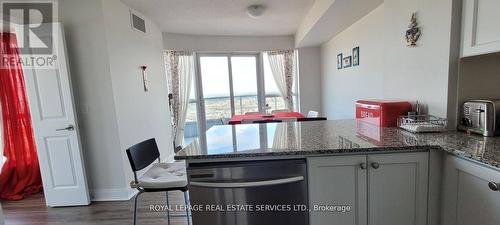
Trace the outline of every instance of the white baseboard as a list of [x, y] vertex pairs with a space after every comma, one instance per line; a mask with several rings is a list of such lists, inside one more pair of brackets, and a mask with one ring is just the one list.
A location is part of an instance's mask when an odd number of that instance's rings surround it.
[[0, 203], [0, 225], [4, 225], [4, 218], [2, 210], [2, 207]]
[[129, 188], [117, 188], [113, 189], [94, 189], [90, 190], [91, 201], [126, 201], [130, 199], [135, 193], [131, 194], [129, 190]]
[[133, 198], [138, 192], [138, 190], [136, 189], [128, 189], [128, 194], [129, 192], [128, 199], [129, 199]]

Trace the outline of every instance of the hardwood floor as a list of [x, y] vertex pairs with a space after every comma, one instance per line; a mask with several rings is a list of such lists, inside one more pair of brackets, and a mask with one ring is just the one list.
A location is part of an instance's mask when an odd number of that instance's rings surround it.
[[[123, 225], [132, 224], [133, 212], [133, 199], [128, 201], [100, 202], [93, 202], [90, 206], [78, 207], [73, 207], [51, 208], [45, 206], [44, 197], [41, 193], [19, 201], [2, 201], [1, 203], [4, 211], [5, 225], [64, 225], [68, 224], [75, 225]], [[138, 206], [138, 225], [148, 224], [149, 225], [167, 225], [166, 212], [164, 211], [159, 212], [150, 210], [150, 205], [165, 205], [165, 193], [144, 193], [139, 197]], [[183, 225], [187, 224], [185, 211], [175, 211], [170, 213], [170, 217], [171, 225]], [[174, 209], [183, 204], [184, 200], [181, 192], [171, 192], [169, 195], [170, 204]]]

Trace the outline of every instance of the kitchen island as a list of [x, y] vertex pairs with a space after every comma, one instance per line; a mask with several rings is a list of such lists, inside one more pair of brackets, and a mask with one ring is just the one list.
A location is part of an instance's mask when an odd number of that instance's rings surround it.
[[[338, 224], [439, 224], [443, 221], [452, 221], [461, 215], [456, 212], [469, 210], [456, 204], [462, 200], [448, 195], [444, 187], [458, 179], [451, 179], [457, 172], [456, 167], [444, 164], [455, 162], [448, 157], [457, 157], [487, 171], [474, 176], [464, 187], [480, 188], [479, 192], [484, 193], [491, 198], [500, 200], [499, 192], [492, 187], [500, 182], [500, 139], [484, 137], [457, 132], [426, 134], [414, 134], [395, 128], [380, 128], [353, 120], [335, 121], [320, 121], [300, 123], [277, 123], [230, 126], [215, 126], [176, 155], [174, 159], [187, 161], [192, 205], [237, 205], [268, 206], [270, 210], [220, 210], [207, 212], [193, 211], [193, 221], [195, 225], [205, 223], [220, 224], [330, 224], [333, 220]], [[500, 217], [494, 213], [482, 216], [484, 221], [497, 222]], [[493, 201], [488, 210], [500, 210], [499, 201]], [[281, 203], [287, 207], [283, 209], [272, 208]], [[446, 202], [454, 202], [450, 209]], [[445, 214], [441, 214], [441, 208], [445, 208]], [[461, 189], [457, 189], [452, 193], [458, 193]], [[441, 194], [445, 200], [441, 201]]]

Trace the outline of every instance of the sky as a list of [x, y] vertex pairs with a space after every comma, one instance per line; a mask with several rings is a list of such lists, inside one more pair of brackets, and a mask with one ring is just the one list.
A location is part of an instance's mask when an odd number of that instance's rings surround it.
[[[230, 90], [229, 84], [228, 59], [224, 56], [213, 56], [209, 57], [200, 57], [200, 63], [203, 91], [203, 96], [206, 98], [212, 97], [229, 96]], [[256, 57], [250, 56], [231, 56], [234, 95], [257, 95]], [[279, 92], [274, 81], [267, 57], [264, 57], [264, 77], [266, 94], [279, 94]], [[194, 100], [195, 92], [194, 88], [191, 88], [191, 98]]]

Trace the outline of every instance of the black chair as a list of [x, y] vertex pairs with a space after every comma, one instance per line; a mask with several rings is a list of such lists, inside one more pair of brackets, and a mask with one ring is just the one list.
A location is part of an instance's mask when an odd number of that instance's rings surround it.
[[325, 117], [307, 117], [305, 118], [299, 118], [296, 120], [300, 122], [307, 121], [316, 121], [327, 120], [327, 118]]
[[[179, 191], [183, 192], [186, 206], [188, 206], [188, 184], [186, 176], [186, 170], [184, 162], [164, 163], [160, 163], [160, 153], [156, 142], [154, 138], [153, 138], [134, 145], [125, 151], [130, 163], [134, 175], [134, 179], [130, 184], [132, 188], [136, 188], [139, 192], [135, 195], [134, 204], [134, 225], [136, 224], [137, 218], [137, 199], [142, 193], [149, 192], [166, 192], [166, 200], [168, 206], [168, 191]], [[137, 172], [142, 170], [153, 163], [154, 164], [140, 177], [137, 176]], [[189, 225], [191, 224], [188, 207], [186, 207], [186, 213], [188, 224]], [[170, 224], [170, 219], [169, 212], [167, 209], [168, 224]], [[158, 163], [154, 163], [156, 159]]]

